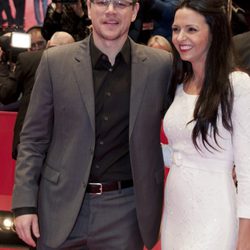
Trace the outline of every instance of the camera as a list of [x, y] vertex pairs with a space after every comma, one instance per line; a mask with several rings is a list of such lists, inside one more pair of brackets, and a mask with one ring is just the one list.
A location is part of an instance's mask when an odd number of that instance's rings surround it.
[[0, 46], [3, 52], [4, 52], [1, 59], [3, 61], [1, 62], [10, 63], [15, 63], [17, 58], [18, 54], [25, 51], [31, 47], [31, 38], [30, 34], [23, 33], [19, 32], [12, 32], [10, 36], [4, 35], [3, 34], [0, 38]]
[[11, 37], [10, 43], [11, 47], [15, 48], [28, 49], [31, 47], [31, 35], [26, 33], [14, 32], [12, 32]]

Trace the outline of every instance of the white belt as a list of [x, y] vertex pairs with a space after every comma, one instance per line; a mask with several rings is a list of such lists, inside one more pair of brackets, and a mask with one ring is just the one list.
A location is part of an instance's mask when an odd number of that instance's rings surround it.
[[174, 151], [172, 155], [172, 162], [171, 166], [180, 167], [187, 167], [212, 172], [227, 173], [232, 174], [233, 162], [216, 159], [204, 158], [201, 157], [197, 159], [196, 157], [192, 158], [188, 156], [182, 156], [181, 152], [176, 152]]
[[198, 157], [200, 158], [194, 157], [192, 159], [192, 157], [188, 155], [184, 155], [180, 152], [178, 151], [174, 151], [169, 145], [165, 145], [163, 144], [162, 146], [163, 150], [164, 162], [166, 166], [170, 167], [170, 168], [174, 166], [177, 167], [187, 167], [212, 172], [227, 173], [232, 174], [233, 163], [231, 160], [227, 161], [223, 160], [206, 158]]

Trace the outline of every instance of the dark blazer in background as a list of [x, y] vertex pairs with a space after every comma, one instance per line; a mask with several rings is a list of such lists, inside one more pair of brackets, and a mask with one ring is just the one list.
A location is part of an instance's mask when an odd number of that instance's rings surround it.
[[0, 111], [18, 111], [19, 107], [19, 101], [17, 101], [17, 98], [13, 98], [13, 102], [10, 103], [5, 105], [2, 101], [5, 99], [6, 91], [5, 87], [6, 85], [6, 81], [8, 81], [9, 76], [10, 72], [10, 68], [8, 64], [6, 63], [0, 62]]
[[250, 31], [234, 36], [233, 39], [237, 55], [238, 55], [239, 59], [240, 65], [247, 70], [250, 75]]

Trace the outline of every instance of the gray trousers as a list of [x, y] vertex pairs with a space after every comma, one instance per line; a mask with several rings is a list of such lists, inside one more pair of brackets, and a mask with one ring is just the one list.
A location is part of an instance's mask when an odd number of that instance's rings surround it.
[[[117, 191], [106, 192], [101, 195], [86, 194], [76, 222], [72, 231], [67, 240], [57, 249], [66, 250], [143, 250], [143, 242], [139, 231], [136, 213], [134, 195], [134, 188], [128, 188]], [[38, 240], [37, 250], [55, 250], [54, 248], [50, 248]]]

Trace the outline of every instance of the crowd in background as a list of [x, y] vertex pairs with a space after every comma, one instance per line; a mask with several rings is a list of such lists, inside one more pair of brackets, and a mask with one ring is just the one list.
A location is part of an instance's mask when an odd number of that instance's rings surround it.
[[[138, 42], [146, 43], [145, 39], [148, 39], [148, 36], [157, 35], [161, 35], [168, 39], [171, 38], [171, 23], [172, 25], [174, 11], [180, 0], [139, 0], [140, 4], [140, 9], [136, 20], [132, 25], [130, 35]], [[69, 30], [72, 32], [80, 31], [80, 39], [84, 33], [86, 35], [85, 27], [89, 25], [89, 21], [87, 17], [87, 12], [85, 0], [75, 1], [77, 8], [72, 5], [67, 3], [62, 5], [58, 0], [49, 1], [47, 0], [34, 0], [33, 4], [34, 8], [34, 14], [36, 25], [47, 27], [52, 17], [55, 27], [58, 26], [58, 22], [69, 27], [74, 23], [74, 30]], [[3, 32], [3, 29], [18, 30], [24, 30], [29, 28], [25, 22], [25, 6], [27, 9], [27, 2], [24, 0], [13, 0], [13, 7], [10, 3], [11, 0], [0, 1], [0, 32]], [[240, 0], [232, 0], [232, 29], [234, 35], [247, 31], [250, 27], [250, 4], [248, 1]], [[51, 35], [53, 31], [50, 26], [49, 31], [45, 30], [43, 34], [45, 38]], [[83, 8], [79, 8], [81, 4]]]

